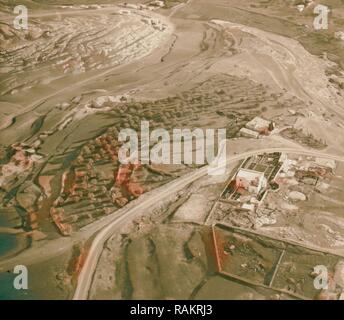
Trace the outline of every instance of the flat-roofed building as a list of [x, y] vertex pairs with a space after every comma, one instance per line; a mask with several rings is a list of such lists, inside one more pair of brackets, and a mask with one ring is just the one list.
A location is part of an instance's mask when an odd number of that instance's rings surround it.
[[315, 163], [320, 166], [327, 168], [332, 169], [333, 172], [336, 168], [336, 164], [335, 160], [323, 158], [315, 158]]
[[257, 132], [260, 133], [264, 133], [269, 131], [271, 127], [271, 121], [269, 121], [257, 116], [246, 124], [246, 128]]
[[239, 132], [240, 136], [250, 138], [256, 138], [256, 140], [259, 136], [259, 133], [255, 131], [245, 128], [241, 128]]
[[255, 170], [244, 169], [240, 169], [237, 174], [236, 177], [236, 187], [239, 188], [243, 188], [251, 193], [255, 194], [259, 194], [260, 191], [267, 186], [267, 181], [265, 177], [263, 172], [253, 171]]

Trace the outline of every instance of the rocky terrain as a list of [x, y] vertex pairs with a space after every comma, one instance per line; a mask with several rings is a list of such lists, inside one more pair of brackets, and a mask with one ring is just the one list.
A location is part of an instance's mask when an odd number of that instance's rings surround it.
[[[315, 30], [313, 26], [315, 1], [252, 1], [226, 0], [150, 1], [142, 4], [138, 1], [72, 1], [67, 5], [60, 0], [38, 1], [25, 0], [20, 2], [29, 9], [29, 29], [17, 31], [13, 26], [13, 5], [0, 2], [0, 233], [17, 238], [17, 243], [2, 255], [5, 266], [26, 254], [34, 269], [41, 270], [52, 251], [45, 248], [61, 248], [62, 259], [57, 268], [50, 268], [46, 278], [62, 292], [51, 291], [49, 297], [60, 294], [70, 298], [87, 253], [89, 239], [102, 223], [150, 192], [195, 170], [197, 165], [121, 165], [118, 159], [118, 133], [125, 128], [139, 131], [141, 120], [148, 120], [152, 129], [163, 128], [171, 132], [175, 128], [227, 128], [228, 156], [261, 148], [297, 148], [339, 157], [343, 156], [344, 94], [343, 52], [344, 8], [341, 1], [325, 0], [320, 3], [331, 8], [328, 30]], [[233, 172], [229, 172], [223, 180], [203, 182], [175, 196], [175, 201], [146, 215], [145, 219], [132, 222], [126, 231], [118, 232], [108, 239], [90, 293], [90, 298], [149, 298], [178, 299], [206, 298], [217, 291], [223, 298], [276, 298], [272, 288], [247, 288], [214, 273], [214, 262], [209, 258], [207, 217]], [[330, 185], [328, 190], [310, 186], [298, 176], [298, 185], [285, 182], [283, 193], [287, 197], [292, 191], [297, 199], [287, 203], [274, 194], [269, 194], [265, 212], [275, 210], [282, 202], [283, 210], [264, 220], [245, 211], [239, 224], [255, 218], [266, 221], [277, 221], [277, 225], [263, 228], [262, 232], [328, 248], [341, 248], [343, 232], [341, 224], [335, 225], [335, 220], [340, 221], [342, 170], [340, 165], [335, 174], [321, 182]], [[255, 133], [241, 134], [257, 116], [270, 125]], [[230, 210], [224, 205], [223, 210], [228, 215], [226, 223], [232, 223]], [[227, 283], [234, 288], [234, 296], [228, 293]], [[173, 267], [165, 265], [175, 256]], [[318, 237], [311, 238], [318, 228]]]

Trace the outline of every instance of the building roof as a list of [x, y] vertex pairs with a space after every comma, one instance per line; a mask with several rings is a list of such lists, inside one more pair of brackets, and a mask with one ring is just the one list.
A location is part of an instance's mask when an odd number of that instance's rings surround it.
[[248, 129], [244, 127], [242, 128], [241, 128], [239, 132], [240, 132], [241, 135], [246, 136], [257, 138], [259, 137], [259, 133], [255, 131]]
[[254, 170], [245, 169], [241, 168], [238, 172], [237, 175], [238, 178], [243, 178], [249, 181], [252, 181], [257, 179], [258, 178], [259, 180], [264, 178], [264, 174], [263, 172], [259, 172]]
[[246, 124], [246, 128], [250, 129], [251, 130], [258, 131], [258, 132], [263, 129], [268, 128], [269, 128], [270, 123], [271, 122], [260, 117], [256, 117], [250, 121]]
[[255, 204], [250, 204], [244, 203], [242, 206], [243, 209], [248, 209], [246, 210], [254, 211], [255, 206], [253, 205]]
[[315, 158], [315, 163], [318, 165], [329, 168], [334, 169], [332, 170], [336, 169], [336, 164], [335, 160], [323, 158]]

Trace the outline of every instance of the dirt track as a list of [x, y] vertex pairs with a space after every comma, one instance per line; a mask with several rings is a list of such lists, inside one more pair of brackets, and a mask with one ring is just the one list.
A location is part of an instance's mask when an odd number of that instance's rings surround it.
[[[53, 183], [58, 187], [57, 176], [70, 166], [73, 157], [81, 156], [78, 150], [101, 135], [105, 129], [117, 125], [118, 129], [126, 126], [133, 127], [143, 116], [155, 122], [155, 126], [227, 127], [233, 130], [233, 149], [238, 155], [250, 150], [251, 143], [265, 151], [275, 147], [305, 150], [311, 145], [300, 148], [300, 139], [289, 140], [278, 134], [264, 140], [254, 141], [236, 137], [237, 128], [258, 114], [276, 121], [280, 127], [292, 127], [321, 142], [324, 147], [323, 154], [335, 155], [338, 161], [344, 153], [344, 137], [343, 90], [340, 86], [340, 68], [325, 57], [313, 56], [297, 39], [298, 33], [282, 37], [280, 30], [267, 31], [266, 25], [259, 26], [262, 20], [275, 25], [299, 28], [298, 23], [276, 18], [279, 13], [264, 16], [264, 8], [238, 8], [239, 3], [217, 0], [207, 4], [203, 1], [187, 1], [169, 10], [161, 9], [153, 12], [144, 10], [125, 10], [110, 6], [97, 10], [60, 9], [50, 12], [40, 11], [32, 15], [32, 28], [25, 34], [12, 30], [9, 23], [0, 25], [1, 34], [5, 40], [0, 56], [0, 89], [2, 97], [0, 115], [3, 120], [0, 126], [0, 143], [6, 147], [15, 142], [24, 142], [33, 147], [43, 156], [28, 177], [35, 181], [42, 174], [56, 177]], [[128, 225], [137, 215], [135, 204], [91, 224], [70, 239], [54, 239], [45, 246], [34, 248], [23, 255], [31, 263], [55, 254], [55, 250], [68, 251], [72, 244], [88, 237], [98, 230], [103, 230], [94, 245], [91, 257], [81, 275], [81, 286], [75, 298], [86, 298], [91, 283], [91, 279], [104, 243], [118, 227], [113, 219], [123, 213], [118, 221], [120, 226]], [[43, 230], [53, 234], [47, 212], [40, 212], [39, 220], [49, 226]], [[167, 186], [158, 196], [144, 204], [142, 208], [155, 203], [155, 199], [176, 190]], [[185, 177], [175, 183], [181, 188], [191, 182]], [[97, 105], [98, 98], [111, 97], [105, 104]], [[1, 265], [6, 266], [16, 261], [18, 257]], [[242, 12], [242, 17], [235, 17], [235, 12]], [[110, 221], [110, 227], [102, 229]], [[244, 16], [251, 18], [245, 22]], [[54, 248], [47, 253], [46, 248]]]

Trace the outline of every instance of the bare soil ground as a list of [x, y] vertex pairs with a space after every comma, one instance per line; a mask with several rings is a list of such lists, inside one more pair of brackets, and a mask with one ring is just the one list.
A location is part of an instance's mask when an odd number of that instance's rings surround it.
[[[149, 120], [152, 128], [226, 128], [231, 154], [258, 147], [297, 146], [343, 155], [343, 139], [344, 42], [334, 36], [335, 32], [344, 30], [344, 10], [341, 1], [323, 0], [331, 9], [329, 30], [313, 30], [313, 8], [317, 1], [300, 13], [296, 8], [296, 1], [244, 1], [235, 0], [165, 1], [165, 8], [154, 10], [117, 6], [121, 1], [74, 1], [65, 8], [63, 0], [35, 1], [24, 0], [17, 3], [29, 6], [30, 29], [26, 32], [12, 28], [13, 12], [12, 5], [0, 3], [0, 148], [0, 214], [6, 215], [12, 227], [20, 227], [35, 243], [61, 237], [51, 216], [51, 209], [57, 209], [64, 214], [60, 219], [63, 225], [71, 225], [74, 232], [114, 211], [135, 197], [123, 191], [118, 201], [118, 190], [113, 189], [120, 166], [116, 158], [118, 132], [125, 127], [138, 130], [141, 119]], [[200, 249], [201, 237], [197, 241], [192, 237], [197, 230], [193, 223], [201, 224], [224, 183], [207, 181], [209, 189], [197, 187], [190, 204], [184, 196], [165, 213], [166, 223], [155, 227], [148, 223], [150, 231], [133, 237], [116, 235], [109, 241], [96, 275], [91, 298], [183, 298], [208, 297], [217, 285], [222, 288], [219, 292], [220, 297], [272, 297], [273, 293], [251, 288], [243, 295], [242, 286], [217, 277], [209, 279], [201, 251], [199, 259], [185, 250], [191, 238]], [[285, 233], [286, 237], [302, 239], [325, 246], [342, 246], [342, 229], [334, 221], [340, 218], [342, 177], [339, 168], [338, 175], [332, 179], [329, 189], [323, 193], [310, 192], [307, 201], [297, 208], [302, 214], [278, 216], [278, 226], [294, 229]], [[132, 181], [150, 190], [192, 170], [194, 166], [144, 166], [139, 172], [131, 173]], [[273, 136], [258, 140], [238, 138], [238, 131], [257, 114], [275, 122], [278, 129]], [[188, 215], [186, 211], [193, 207], [192, 201], [197, 201], [198, 212]], [[176, 257], [173, 267], [167, 266], [168, 256]], [[196, 200], [208, 192], [207, 204]], [[227, 283], [233, 286], [234, 296], [228, 296]], [[142, 260], [147, 267], [143, 270], [139, 269]], [[76, 188], [63, 188], [69, 182]], [[315, 240], [310, 237], [315, 233], [319, 236]], [[138, 5], [140, 1], [127, 1]]]

